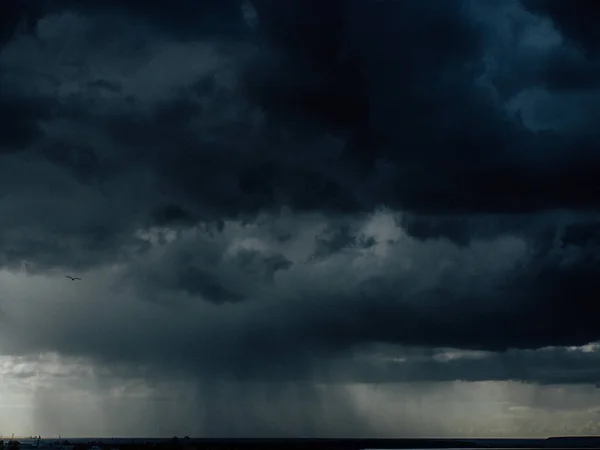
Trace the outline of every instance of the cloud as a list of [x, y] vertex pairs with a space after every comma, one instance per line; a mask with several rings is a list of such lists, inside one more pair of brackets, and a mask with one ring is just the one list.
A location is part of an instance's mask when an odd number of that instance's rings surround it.
[[[150, 245], [148, 251], [130, 253], [123, 262], [81, 273], [82, 283], [70, 284], [61, 276], [4, 273], [5, 299], [1, 304], [8, 320], [1, 330], [3, 352], [14, 354], [54, 352], [67, 356], [87, 358], [118, 370], [148, 367], [153, 371], [210, 379], [306, 381], [311, 379], [362, 381], [379, 377], [402, 377], [403, 365], [385, 367], [351, 363], [351, 355], [367, 353], [381, 343], [405, 347], [472, 349], [491, 353], [491, 362], [475, 360], [410, 362], [412, 376], [424, 379], [516, 379], [540, 383], [563, 379], [572, 382], [595, 382], [595, 370], [586, 378], [568, 370], [564, 376], [542, 373], [542, 362], [536, 364], [540, 371], [525, 372], [515, 362], [520, 358], [545, 361], [536, 349], [550, 346], [581, 345], [600, 339], [592, 295], [598, 290], [594, 267], [595, 246], [570, 246], [567, 233], [548, 250], [538, 253], [536, 243], [512, 235], [480, 240], [462, 246], [445, 239], [423, 241], [406, 234], [392, 213], [382, 211], [352, 225], [354, 230], [342, 247], [313, 258], [322, 247], [322, 235], [335, 226], [322, 216], [264, 216], [271, 229], [258, 223], [225, 222], [221, 231], [198, 228], [190, 230], [156, 230], [139, 236]], [[594, 355], [556, 354], [558, 367], [595, 365]], [[288, 230], [291, 237], [283, 241], [277, 238], [281, 229]], [[355, 246], [358, 236], [373, 243], [369, 246]], [[347, 226], [337, 223], [338, 229], [348, 234]], [[504, 351], [515, 349], [516, 360]]]
[[[554, 0], [525, 0], [524, 5], [534, 12], [543, 14], [551, 18], [556, 27], [570, 40], [576, 45], [581, 47], [588, 52], [593, 53], [596, 46], [600, 38], [596, 28], [593, 24], [595, 20], [600, 14], [596, 5], [591, 3], [567, 4]], [[575, 20], [576, 17], [581, 20]]]
[[[114, 0], [105, 3], [50, 1], [34, 9], [7, 1], [0, 59], [0, 82], [7, 92], [0, 101], [0, 119], [9, 126], [0, 138], [0, 276], [2, 282], [0, 352], [15, 356], [52, 353], [90, 365], [107, 385], [142, 378], [161, 392], [184, 392], [166, 385], [184, 380], [194, 392], [188, 414], [198, 414], [203, 401], [222, 412], [201, 422], [212, 433], [267, 431], [272, 423], [319, 434], [326, 424], [342, 433], [379, 430], [375, 424], [357, 425], [363, 419], [339, 384], [510, 380], [541, 385], [559, 383], [598, 384], [596, 351], [567, 349], [600, 340], [596, 299], [598, 291], [598, 136], [592, 123], [598, 108], [594, 31], [576, 30], [552, 2], [397, 2], [393, 1], [305, 2], [221, 2], [125, 2]], [[39, 391], [40, 412], [56, 408], [57, 400], [50, 391]], [[227, 420], [224, 405], [240, 396], [240, 415]], [[82, 283], [65, 283], [65, 273], [82, 275]], [[307, 404], [296, 415], [284, 400]], [[319, 411], [320, 425], [310, 420], [309, 411]], [[107, 418], [106, 430], [119, 428]]]
[[[271, 2], [256, 2], [255, 9], [262, 19], [260, 32], [249, 35], [230, 32], [228, 42], [199, 23], [196, 37], [184, 40], [173, 30], [175, 21], [181, 28], [202, 13], [186, 1], [157, 18], [152, 2], [146, 5], [111, 2], [115, 15], [107, 16], [87, 7], [49, 15], [37, 22], [38, 45], [23, 35], [4, 48], [5, 83], [23, 93], [23, 79], [8, 75], [18, 67], [37, 79], [28, 81], [27, 94], [52, 78], [56, 115], [45, 124], [44, 154], [57, 154], [56, 148], [69, 148], [87, 161], [76, 164], [69, 158], [54, 158], [54, 163], [65, 165], [82, 179], [95, 179], [116, 168], [127, 171], [144, 168], [173, 203], [186, 198], [198, 211], [229, 215], [289, 205], [298, 210], [367, 211], [381, 204], [396, 208], [436, 212], [529, 212], [550, 208], [596, 209], [595, 183], [598, 166], [593, 137], [577, 123], [585, 118], [560, 119], [571, 131], [559, 122], [540, 134], [514, 116], [515, 100], [536, 86], [543, 88], [555, 74], [525, 74], [521, 62], [572, 51], [561, 43], [553, 44], [551, 30], [535, 46], [529, 37], [545, 22], [520, 8], [439, 6], [426, 1], [419, 7], [384, 1], [321, 5], [313, 15], [307, 5], [293, 3], [286, 16]], [[223, 17], [217, 24], [235, 20], [242, 14], [232, 6], [215, 7], [207, 5]], [[543, 100], [531, 98], [518, 107], [524, 115]], [[114, 29], [109, 45], [98, 46], [97, 36]], [[511, 85], [511, 98], [497, 98], [502, 83]], [[532, 31], [518, 35], [505, 31], [513, 23]], [[498, 67], [516, 67], [516, 75], [508, 81]], [[403, 27], [388, 28], [384, 21], [393, 18], [407, 24]], [[69, 81], [75, 66], [82, 89]], [[511, 41], [519, 50], [515, 57], [504, 50]], [[51, 54], [58, 51], [68, 59], [49, 60]], [[434, 39], [444, 29], [453, 39]], [[574, 104], [563, 112], [576, 114]]]

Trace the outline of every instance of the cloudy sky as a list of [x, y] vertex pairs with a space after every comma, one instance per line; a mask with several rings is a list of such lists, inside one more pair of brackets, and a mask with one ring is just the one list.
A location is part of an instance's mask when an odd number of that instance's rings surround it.
[[466, 0], [460, 1], [322, 0], [169, 0], [3, 0], [0, 13], [0, 434], [128, 436], [535, 436], [600, 433], [600, 276], [600, 134], [595, 125], [600, 109], [600, 9], [594, 2], [553, 0]]

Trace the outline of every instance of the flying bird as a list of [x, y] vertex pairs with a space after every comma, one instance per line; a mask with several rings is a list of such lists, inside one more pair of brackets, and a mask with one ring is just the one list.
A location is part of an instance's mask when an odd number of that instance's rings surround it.
[[72, 281], [81, 280], [81, 278], [69, 276], [67, 275], [66, 277], [72, 280]]

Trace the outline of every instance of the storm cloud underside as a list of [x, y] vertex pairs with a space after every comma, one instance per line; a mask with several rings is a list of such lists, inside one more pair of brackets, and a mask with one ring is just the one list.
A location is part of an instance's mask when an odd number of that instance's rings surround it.
[[[164, 423], [161, 433], [214, 434], [441, 434], [462, 428], [447, 419], [425, 425], [407, 409], [393, 424], [374, 412], [377, 386], [394, 386], [414, 408], [419, 396], [435, 403], [436, 386], [446, 386], [446, 401], [463, 402], [463, 383], [509, 387], [502, 396], [575, 384], [574, 393], [600, 383], [599, 354], [594, 342], [599, 341], [600, 140], [593, 120], [600, 108], [597, 6], [591, 2], [527, 1], [487, 2], [305, 1], [191, 1], [15, 2], [2, 3], [0, 134], [0, 352], [9, 358], [5, 376], [36, 383], [34, 427], [77, 427], [48, 413], [62, 400], [41, 382], [48, 376], [70, 393], [98, 390], [107, 410], [128, 397], [153, 404], [131, 403], [131, 424], [115, 423], [102, 412], [104, 432], [135, 430], [151, 435], [154, 423]], [[20, 374], [21, 359], [38, 368], [40, 355], [55, 355], [69, 373]], [[509, 432], [540, 433], [513, 409]], [[81, 275], [82, 283], [64, 283], [64, 273]], [[163, 422], [170, 407], [179, 413], [172, 425]], [[80, 386], [83, 371], [98, 384]], [[545, 409], [526, 396], [529, 411]], [[226, 412], [231, 401], [239, 406], [235, 416]], [[572, 24], [571, 16], [591, 18]]]

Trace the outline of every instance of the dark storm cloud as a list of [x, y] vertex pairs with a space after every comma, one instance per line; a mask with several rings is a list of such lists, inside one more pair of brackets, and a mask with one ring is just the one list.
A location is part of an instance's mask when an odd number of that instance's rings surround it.
[[[152, 102], [149, 110], [141, 105], [99, 114], [90, 110], [90, 101], [101, 97], [92, 87], [96, 79], [87, 82], [88, 89], [69, 100], [73, 122], [98, 127], [117, 147], [129, 149], [115, 164], [145, 166], [157, 176], [163, 192], [196, 203], [199, 211], [230, 215], [289, 205], [298, 210], [368, 211], [378, 204], [431, 212], [525, 212], [557, 207], [584, 209], [597, 208], [597, 137], [583, 132], [562, 137], [554, 130], [536, 134], [522, 124], [495, 100], [493, 88], [485, 83], [486, 77], [495, 80], [483, 59], [497, 37], [485, 31], [485, 19], [469, 8], [469, 3], [456, 4], [389, 2], [332, 2], [327, 5], [293, 2], [283, 10], [273, 2], [264, 1], [254, 4], [262, 20], [259, 34], [247, 37], [258, 53], [227, 69], [219, 66], [187, 84], [174, 85], [174, 97]], [[138, 21], [151, 18], [164, 21], [162, 29], [170, 33], [179, 19], [181, 28], [206, 8], [222, 15], [218, 24], [239, 20], [240, 12], [229, 3], [218, 6], [210, 2], [201, 7], [185, 1], [157, 14], [158, 3], [109, 2], [103, 8], [129, 11]], [[216, 81], [226, 76], [224, 70], [237, 70], [242, 84], [233, 89]], [[90, 161], [81, 163], [81, 179], [93, 178], [93, 171], [102, 170]], [[209, 131], [199, 132], [198, 124], [212, 119], [221, 123]], [[116, 99], [136, 102], [135, 97], [113, 89]], [[324, 132], [340, 136], [339, 143], [323, 141]], [[267, 111], [267, 122], [257, 123], [260, 110]], [[390, 20], [402, 22], [402, 27], [386, 25]], [[538, 73], [536, 80], [541, 86], [547, 81]], [[96, 10], [82, 4], [84, 14]], [[200, 24], [195, 29], [215, 34]], [[107, 79], [103, 82], [115, 86], [115, 81]], [[100, 24], [94, 33], [103, 33]]]
[[[269, 80], [279, 75], [283, 86], [299, 99], [285, 97], [285, 91], [273, 89], [273, 83], [254, 84], [252, 93], [272, 94], [272, 101], [264, 100], [260, 104], [282, 117], [282, 110], [301, 118], [295, 123], [305, 126], [313, 123], [331, 130], [342, 128], [354, 130], [344, 153], [348, 164], [356, 170], [365, 170], [374, 177], [383, 177], [377, 167], [386, 167], [393, 174], [381, 191], [370, 193], [386, 204], [418, 210], [449, 211], [525, 211], [557, 207], [596, 208], [598, 157], [595, 137], [576, 136], [563, 140], [553, 132], [536, 136], [494, 101], [493, 92], [480, 82], [487, 76], [483, 57], [487, 51], [485, 38], [492, 40], [482, 29], [482, 23], [470, 15], [466, 3], [457, 4], [390, 2], [347, 2], [340, 8], [334, 3], [327, 6], [320, 22], [307, 12], [294, 10], [294, 26], [290, 26], [281, 15], [268, 30], [282, 45], [295, 70], [269, 68]], [[557, 83], [562, 75], [552, 71], [537, 74], [536, 84]], [[548, 166], [537, 157], [543, 151], [555, 160]], [[576, 66], [562, 78], [575, 79]], [[509, 66], [515, 62], [509, 60], [497, 63]], [[387, 21], [394, 21], [396, 26], [387, 26]], [[518, 84], [528, 80], [514, 80]]]
[[24, 149], [42, 135], [38, 125], [38, 121], [45, 105], [41, 104], [29, 104], [20, 99], [16, 100], [5, 97], [0, 104], [0, 120], [3, 125], [3, 129], [0, 135], [0, 153], [19, 151]]
[[171, 280], [170, 285], [162, 286], [174, 291], [182, 289], [191, 294], [201, 296], [208, 301], [218, 304], [231, 302], [235, 302], [243, 300], [243, 296], [226, 288], [212, 275], [195, 268], [190, 267], [182, 264], [177, 270], [175, 279]]
[[36, 24], [42, 13], [42, 11], [32, 2], [16, 0], [5, 0], [0, 6], [0, 48], [7, 42], [19, 31], [30, 32], [34, 29]]
[[238, 262], [241, 267], [249, 269], [258, 275], [263, 274], [266, 280], [272, 280], [272, 277], [279, 271], [286, 270], [292, 267], [293, 263], [282, 255], [278, 254], [272, 255], [262, 255], [260, 251], [254, 250], [242, 250], [238, 253], [237, 258]]
[[563, 33], [566, 38], [572, 41], [590, 54], [596, 56], [600, 45], [600, 33], [596, 24], [600, 17], [600, 8], [596, 2], [589, 1], [562, 2], [559, 0], [523, 0], [523, 4], [528, 8], [534, 12], [544, 14], [550, 17], [559, 30]]
[[[37, 6], [37, 14], [67, 10], [99, 15], [125, 14], [131, 19], [142, 19], [181, 38], [189, 39], [195, 37], [217, 35], [221, 38], [228, 38], [236, 34], [243, 32], [245, 28], [242, 17], [239, 13], [240, 2], [233, 0], [212, 0], [197, 2], [190, 0], [175, 0], [166, 4], [163, 0], [151, 0], [147, 1], [137, 0], [109, 0], [102, 2], [97, 2], [93, 0], [74, 1], [68, 0], [49, 0]], [[20, 10], [26, 10], [21, 5]], [[28, 5], [30, 10], [32, 5]]]
[[550, 385], [571, 384], [588, 384], [600, 386], [600, 362], [597, 349], [587, 351], [579, 349], [555, 348], [550, 347], [537, 350], [512, 350], [500, 353], [453, 355], [452, 351], [448, 351], [449, 357], [440, 352], [434, 355], [416, 355], [401, 361], [383, 358], [370, 364], [366, 363], [358, 363], [345, 368], [339, 376], [352, 380], [357, 379], [372, 383], [393, 382], [428, 381], [434, 382], [450, 380], [473, 381], [507, 380]]
[[[7, 304], [7, 316], [14, 318], [3, 329], [3, 349], [16, 353], [58, 351], [63, 355], [89, 358], [123, 376], [140, 371], [149, 378], [183, 373], [199, 379], [306, 381], [394, 381], [460, 379], [470, 380], [515, 379], [522, 381], [596, 383], [596, 354], [564, 353], [545, 361], [534, 349], [550, 346], [581, 345], [599, 339], [600, 317], [591, 296], [598, 292], [594, 256], [598, 253], [592, 230], [579, 232], [578, 247], [569, 243], [569, 231], [540, 254], [531, 254], [525, 241], [510, 237], [458, 246], [447, 241], [423, 241], [400, 235], [392, 245], [379, 240], [373, 248], [333, 253], [310, 264], [304, 262], [319, 246], [313, 236], [298, 237], [286, 242], [277, 250], [298, 262], [265, 278], [263, 262], [269, 260], [269, 253], [255, 249], [253, 257], [235, 242], [270, 239], [257, 224], [243, 233], [228, 226], [214, 236], [192, 233], [158, 245], [121, 273], [126, 284], [118, 284], [110, 273], [85, 275], [85, 282], [74, 287], [58, 283], [35, 294], [35, 285], [45, 281], [33, 278], [27, 300]], [[398, 347], [407, 364], [357, 363], [352, 356], [382, 342]], [[404, 352], [404, 346], [426, 349], [457, 348], [490, 352], [482, 360], [434, 361], [426, 350]], [[527, 370], [527, 361], [542, 358], [538, 370]], [[76, 300], [85, 292], [87, 302]], [[303, 223], [297, 229], [306, 229], [311, 223]], [[39, 306], [30, 311], [30, 302]]]
[[[518, 98], [522, 117], [509, 111], [509, 100], [538, 86], [551, 91], [586, 79], [578, 73], [589, 65], [566, 44], [522, 45], [514, 58], [505, 49], [522, 38], [500, 33], [514, 24], [493, 1], [476, 11], [468, 2], [283, 2], [255, 1], [261, 25], [255, 33], [240, 32], [239, 12], [232, 2], [172, 2], [168, 9], [156, 2], [51, 2], [47, 14], [36, 21], [36, 39], [18, 33], [2, 48], [0, 74], [11, 95], [0, 107], [12, 127], [0, 140], [0, 264], [12, 269], [30, 259], [39, 273], [65, 267], [82, 270], [106, 266], [118, 274], [73, 288], [97, 290], [58, 292], [52, 298], [70, 300], [31, 312], [16, 303], [3, 309], [17, 318], [3, 333], [3, 350], [17, 352], [54, 351], [110, 364], [146, 365], [208, 378], [225, 374], [240, 378], [282, 379], [332, 376], [326, 361], [364, 345], [376, 343], [498, 351], [581, 344], [599, 339], [597, 218], [600, 167], [596, 136], [575, 100], [566, 106], [549, 92], [549, 104], [568, 115], [550, 126], [541, 117], [525, 118], [535, 99]], [[360, 229], [364, 215], [381, 206], [409, 211], [390, 234]], [[462, 377], [452, 362], [443, 376], [434, 362], [422, 367], [422, 378]], [[506, 371], [507, 378], [545, 381], [557, 376]], [[542, 70], [525, 71], [518, 58], [547, 61]], [[154, 243], [138, 234], [154, 226], [174, 228], [155, 231]], [[572, 62], [567, 72], [557, 73], [559, 60], [557, 54]], [[591, 94], [596, 85], [588, 80], [577, 94]], [[528, 21], [543, 20], [516, 9]], [[244, 221], [232, 233], [231, 218]], [[375, 223], [372, 227], [389, 231], [390, 224]], [[506, 74], [495, 66], [519, 68]], [[599, 104], [590, 96], [589, 111]], [[503, 377], [489, 372], [479, 378]], [[561, 209], [540, 215], [539, 209]]]
[[366, 237], [359, 233], [353, 232], [348, 224], [341, 224], [343, 225], [329, 227], [316, 237], [316, 249], [311, 258], [322, 258], [339, 252], [347, 249], [358, 248], [367, 249], [375, 245], [376, 241], [372, 236]]
[[186, 225], [193, 224], [195, 221], [192, 215], [181, 206], [174, 204], [170, 204], [158, 207], [152, 212], [153, 221], [158, 225], [161, 226]]
[[[504, 351], [509, 348], [536, 348], [552, 345], [581, 345], [598, 339], [598, 307], [593, 300], [600, 288], [595, 273], [598, 269], [597, 248], [590, 248], [583, 255], [576, 249], [571, 249], [576, 254], [571, 256], [566, 248], [559, 258], [549, 261], [534, 261], [514, 278], [486, 288], [485, 293], [479, 291], [475, 284], [465, 291], [444, 283], [416, 295], [415, 299], [402, 301], [402, 286], [409, 284], [408, 280], [393, 281], [375, 278], [370, 289], [351, 302], [353, 314], [339, 315], [335, 307], [330, 311], [324, 305], [317, 316], [305, 321], [310, 327], [311, 336], [322, 336], [322, 340], [336, 347], [352, 346], [364, 342], [385, 342], [432, 347], [452, 347], [482, 350]], [[454, 309], [460, 303], [460, 309]]]
[[[493, 92], [480, 82], [485, 75], [483, 60], [486, 49], [482, 25], [467, 9], [423, 3], [420, 7], [399, 2], [329, 4], [316, 14], [310, 4], [298, 3], [285, 14], [272, 1], [255, 5], [263, 20], [263, 32], [271, 45], [270, 58], [251, 62], [245, 78], [246, 95], [266, 110], [273, 124], [260, 132], [270, 134], [268, 147], [289, 147], [290, 143], [268, 130], [271, 126], [291, 128], [296, 143], [303, 136], [326, 132], [340, 133], [347, 139], [342, 148], [329, 155], [319, 148], [304, 165], [296, 158], [284, 158], [269, 151], [261, 157], [254, 156], [250, 167], [232, 175], [245, 197], [241, 202], [221, 201], [237, 208], [254, 210], [285, 203], [299, 209], [368, 209], [379, 203], [418, 210], [449, 211], [525, 211], [557, 207], [596, 208], [598, 157], [597, 138], [582, 130], [581, 135], [558, 136], [553, 130], [536, 136], [493, 100]], [[188, 152], [170, 166], [179, 174], [183, 165], [199, 165]], [[551, 72], [538, 74], [538, 84], [555, 83], [562, 75]], [[206, 190], [206, 185], [190, 181], [183, 188], [188, 191]], [[417, 15], [424, 22], [412, 28], [406, 18]], [[387, 20], [406, 20], [406, 27], [386, 26]], [[242, 133], [248, 122], [238, 122], [230, 132]], [[335, 160], [339, 174], [320, 167]], [[220, 153], [236, 151], [230, 147], [221, 143]], [[296, 151], [306, 152], [306, 145], [316, 146], [314, 139]], [[435, 33], [451, 35], [453, 39], [441, 39]], [[418, 52], [411, 42], [419, 42]], [[254, 147], [266, 145], [255, 141]]]

